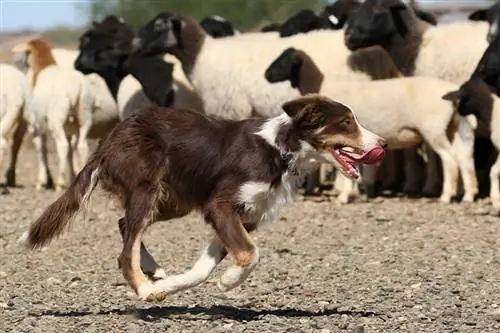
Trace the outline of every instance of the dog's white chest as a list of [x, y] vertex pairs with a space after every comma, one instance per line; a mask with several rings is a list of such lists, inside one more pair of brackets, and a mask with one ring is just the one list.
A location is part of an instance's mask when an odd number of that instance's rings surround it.
[[240, 188], [240, 201], [244, 206], [246, 214], [245, 222], [254, 223], [259, 223], [272, 221], [281, 215], [286, 205], [290, 203], [295, 199], [296, 187], [296, 180], [291, 176], [286, 174], [282, 176], [282, 183], [278, 186], [272, 189], [269, 183], [259, 182], [248, 182], [243, 184]]

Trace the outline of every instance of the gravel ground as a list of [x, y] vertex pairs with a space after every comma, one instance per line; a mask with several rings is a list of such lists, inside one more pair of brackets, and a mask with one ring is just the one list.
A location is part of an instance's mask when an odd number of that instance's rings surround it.
[[[69, 232], [43, 252], [24, 251], [15, 242], [29, 224], [57, 196], [52, 192], [34, 192], [35, 159], [32, 151], [24, 149], [20, 157], [19, 180], [26, 187], [13, 189], [10, 195], [0, 197], [0, 332], [207, 332], [409, 332], [500, 332], [500, 272], [499, 241], [500, 218], [491, 215], [488, 200], [470, 204], [441, 204], [425, 199], [377, 199], [368, 203], [360, 202], [341, 207], [327, 200], [302, 200], [289, 207], [281, 219], [263, 228], [255, 235], [261, 247], [261, 263], [244, 284], [226, 295], [220, 295], [215, 287], [215, 280], [229, 263], [226, 259], [207, 282], [189, 291], [171, 296], [161, 303], [148, 303], [136, 299], [124, 283], [116, 261], [122, 246], [116, 222], [121, 213], [99, 193], [93, 198], [86, 224], [80, 216]], [[189, 267], [209, 238], [210, 231], [195, 214], [180, 220], [156, 224], [148, 230], [145, 241], [153, 255], [169, 273], [179, 273]]]

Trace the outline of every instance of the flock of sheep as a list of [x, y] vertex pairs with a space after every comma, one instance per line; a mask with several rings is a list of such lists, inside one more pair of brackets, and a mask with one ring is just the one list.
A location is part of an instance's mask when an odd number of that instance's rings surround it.
[[[500, 50], [500, 39], [497, 35], [500, 15], [500, 5], [473, 12], [467, 21], [439, 25], [432, 15], [397, 0], [338, 0], [317, 14], [310, 10], [303, 10], [282, 23], [265, 26], [258, 32], [240, 32], [226, 19], [214, 15], [198, 22], [191, 17], [167, 12], [159, 13], [136, 32], [121, 18], [109, 16], [94, 24], [80, 37], [79, 50], [52, 48], [44, 38], [37, 38], [13, 47], [15, 65], [0, 64], [1, 85], [0, 118], [0, 168], [6, 167], [6, 186], [15, 186], [17, 156], [26, 133], [31, 133], [38, 160], [37, 189], [48, 188], [64, 189], [85, 163], [89, 153], [88, 138], [103, 138], [119, 121], [151, 104], [174, 107], [187, 107], [212, 116], [237, 119], [274, 116], [281, 112], [281, 104], [299, 95], [318, 92], [351, 107], [364, 126], [388, 140], [390, 152], [381, 166], [363, 166], [361, 186], [337, 174], [332, 186], [339, 202], [347, 203], [362, 191], [371, 198], [386, 192], [439, 197], [442, 202], [450, 202], [459, 194], [462, 201], [473, 202], [485, 184], [494, 208], [500, 210], [500, 161], [497, 151], [500, 146], [500, 62], [496, 52]], [[306, 195], [323, 190], [330, 180], [328, 170], [322, 169], [308, 177], [304, 184]], [[59, 162], [57, 178], [53, 182], [47, 161], [47, 141], [49, 134], [54, 140]], [[5, 162], [7, 153], [11, 161]]]

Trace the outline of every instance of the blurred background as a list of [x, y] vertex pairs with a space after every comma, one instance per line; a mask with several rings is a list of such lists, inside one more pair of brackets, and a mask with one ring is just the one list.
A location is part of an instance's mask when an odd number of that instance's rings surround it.
[[[315, 0], [0, 0], [0, 62], [4, 61], [10, 57], [8, 50], [19, 41], [31, 36], [40, 34], [46, 37], [53, 45], [68, 48], [76, 48], [78, 38], [87, 25], [93, 20], [98, 20], [110, 13], [122, 16], [136, 28], [160, 11], [171, 11], [189, 14], [199, 20], [205, 16], [218, 15], [225, 17], [235, 24], [242, 31], [254, 30], [269, 22], [279, 21], [302, 9], [309, 8], [314, 10], [322, 8], [327, 3], [335, 1]], [[500, 0], [408, 0], [425, 10], [434, 13], [438, 18], [440, 23], [466, 19], [468, 13], [476, 9], [486, 7]]]

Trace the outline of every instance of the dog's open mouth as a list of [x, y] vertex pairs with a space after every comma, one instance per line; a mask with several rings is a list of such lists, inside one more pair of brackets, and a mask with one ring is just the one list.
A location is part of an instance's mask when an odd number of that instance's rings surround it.
[[351, 178], [356, 179], [360, 176], [357, 166], [361, 164], [374, 164], [378, 162], [384, 158], [385, 152], [382, 147], [376, 147], [368, 151], [362, 153], [358, 153], [354, 151], [354, 149], [347, 147], [332, 149], [331, 152], [333, 156], [339, 164], [342, 169], [341, 171], [345, 174]]

